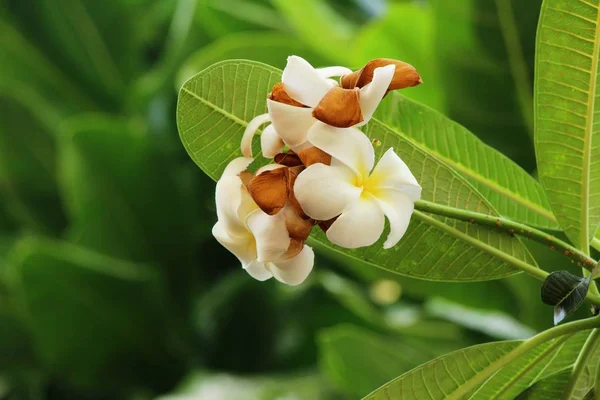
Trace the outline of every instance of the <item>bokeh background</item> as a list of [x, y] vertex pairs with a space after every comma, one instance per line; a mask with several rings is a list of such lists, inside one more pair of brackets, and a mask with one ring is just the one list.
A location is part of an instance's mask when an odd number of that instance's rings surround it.
[[[453, 0], [0, 0], [0, 399], [208, 399], [354, 399], [423, 362], [456, 349], [483, 342], [527, 337], [552, 325], [552, 311], [539, 301], [539, 283], [520, 275], [501, 281], [461, 284], [414, 280], [322, 253], [308, 282], [294, 289], [272, 281], [259, 283], [244, 274], [235, 258], [217, 244], [209, 232], [215, 220], [214, 186], [184, 153], [175, 125], [176, 92], [185, 80], [216, 61], [244, 57], [283, 68], [288, 54], [302, 55], [316, 66], [343, 65], [358, 69], [371, 58], [386, 57], [404, 60], [418, 67], [425, 84], [402, 92], [460, 122], [533, 174], [531, 81], [535, 34], [541, 0]], [[527, 243], [543, 265], [559, 269], [566, 262], [546, 248]]]

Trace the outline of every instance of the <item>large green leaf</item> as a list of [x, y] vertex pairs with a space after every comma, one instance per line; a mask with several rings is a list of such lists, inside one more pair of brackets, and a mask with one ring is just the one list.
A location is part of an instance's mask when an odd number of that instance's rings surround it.
[[320, 366], [326, 376], [340, 388], [356, 397], [363, 396], [393, 378], [438, 355], [433, 348], [425, 349], [425, 340], [418, 346], [398, 338], [388, 337], [353, 325], [339, 325], [322, 331], [319, 336]]
[[[433, 400], [450, 398], [455, 399], [454, 392], [475, 379], [481, 379], [482, 375], [489, 378], [478, 384], [461, 398], [488, 400], [497, 398], [512, 399], [539, 380], [553, 373], [563, 370], [573, 364], [590, 331], [584, 331], [579, 333], [562, 336], [536, 346], [508, 363], [496, 362], [518, 347], [522, 342], [516, 341], [498, 342], [474, 346], [451, 353], [424, 364], [388, 383], [364, 398], [368, 400], [385, 400], [411, 398], [417, 399], [424, 398]], [[499, 366], [494, 371], [485, 368], [491, 365]]]
[[44, 367], [54, 375], [64, 376], [71, 384], [105, 391], [122, 384], [130, 384], [141, 378], [155, 376], [157, 383], [177, 370], [177, 364], [166, 350], [167, 326], [160, 277], [152, 267], [146, 265], [132, 264], [65, 243], [41, 239], [27, 238], [17, 244], [9, 256], [9, 273], [11, 288], [33, 341], [36, 355]]
[[600, 137], [600, 120], [596, 118], [600, 111], [600, 104], [596, 101], [600, 84], [598, 79], [600, 39], [600, 14], [598, 10], [600, 1], [545, 0], [540, 18], [537, 40], [535, 91], [536, 134], [535, 141], [540, 179], [546, 189], [554, 213], [569, 238], [578, 248], [587, 250], [589, 242], [594, 235], [600, 222], [600, 180], [596, 177], [600, 171], [600, 147], [596, 142]]
[[[182, 141], [191, 158], [213, 179], [217, 180], [229, 161], [240, 155], [239, 143], [246, 125], [255, 116], [266, 112], [265, 98], [274, 84], [280, 80], [281, 71], [257, 62], [235, 60], [215, 64], [192, 78], [181, 89], [178, 105], [177, 122]], [[383, 239], [372, 247], [354, 250], [343, 250], [330, 244], [323, 233], [314, 231], [312, 242], [315, 246], [332, 250], [366, 263], [398, 273], [436, 280], [457, 281], [487, 280], [510, 275], [517, 272], [504, 262], [489, 253], [497, 248], [518, 259], [532, 261], [531, 257], [518, 239], [480, 226], [442, 218], [436, 219], [417, 212], [408, 232], [399, 245], [388, 251], [382, 251], [381, 244]], [[424, 150], [380, 122], [372, 120], [364, 132], [371, 138], [379, 140], [382, 144], [376, 151], [378, 158], [388, 147], [393, 147], [409, 166], [423, 187], [423, 199], [489, 214], [496, 213], [483, 197], [451, 169]]]
[[556, 220], [551, 210], [541, 185], [523, 169], [503, 154], [488, 146], [461, 125], [450, 120], [441, 114], [429, 108], [405, 98], [397, 92], [387, 98], [378, 108], [376, 116], [385, 123], [407, 135], [433, 155], [452, 167], [478, 189], [490, 202], [500, 214], [514, 220], [545, 228], [557, 228]]
[[550, 376], [540, 381], [524, 392], [517, 398], [520, 400], [531, 400], [560, 399], [577, 400], [590, 399], [594, 398], [590, 392], [593, 389], [598, 377], [597, 376], [600, 358], [600, 347], [598, 347], [598, 331], [594, 330], [588, 337], [586, 344], [582, 349], [579, 355], [575, 365], [582, 363], [581, 367], [569, 367]]
[[488, 144], [498, 149], [529, 171], [535, 168], [531, 138], [533, 131], [532, 104], [532, 82], [536, 24], [541, 0], [463, 0], [459, 1], [433, 0], [432, 4], [435, 16], [436, 36], [436, 61], [441, 77], [439, 81], [443, 86], [438, 90], [444, 90], [447, 101], [449, 116], [465, 126], [480, 137]]

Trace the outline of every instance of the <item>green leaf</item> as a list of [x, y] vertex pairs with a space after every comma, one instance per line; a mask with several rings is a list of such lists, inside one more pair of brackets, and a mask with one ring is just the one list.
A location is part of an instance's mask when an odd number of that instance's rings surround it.
[[535, 143], [540, 178], [548, 194], [549, 201], [560, 224], [571, 241], [579, 248], [587, 251], [589, 242], [594, 235], [600, 222], [600, 181], [596, 177], [600, 170], [600, 146], [595, 146], [595, 141], [600, 139], [600, 124], [596, 117], [600, 110], [599, 103], [595, 101], [600, 83], [598, 76], [600, 40], [600, 14], [598, 10], [600, 1], [575, 2], [567, 0], [545, 0], [542, 9], [537, 40], [535, 95], [535, 108], [536, 128]]
[[[351, 59], [348, 49], [352, 47], [352, 41], [354, 34], [354, 28], [349, 21], [339, 14], [325, 2], [318, 0], [298, 0], [294, 1], [282, 0], [272, 0], [273, 4], [286, 21], [292, 28], [297, 38], [301, 40], [308, 46], [323, 57], [336, 63], [347, 64]], [[318, 26], [318, 32], [314, 28]]]
[[440, 110], [444, 110], [444, 91], [439, 90], [437, 67], [436, 63], [430, 61], [435, 59], [434, 42], [434, 22], [431, 7], [412, 2], [408, 3], [391, 4], [383, 17], [379, 19], [374, 19], [367, 23], [357, 34], [352, 50], [354, 54], [353, 66], [362, 66], [372, 59], [379, 58], [391, 58], [405, 61], [415, 66], [426, 83], [413, 88], [408, 88], [402, 91], [403, 95]]
[[70, 244], [43, 239], [27, 238], [17, 244], [9, 257], [9, 272], [11, 287], [25, 319], [27, 330], [31, 333], [37, 357], [45, 368], [54, 375], [64, 376], [71, 385], [104, 390], [125, 383], [129, 384], [158, 371], [166, 377], [178, 369], [177, 363], [166, 349], [165, 338], [168, 332], [160, 327], [169, 325], [165, 314], [160, 279], [155, 270], [145, 265], [133, 264], [104, 256]]
[[584, 278], [574, 275], [567, 271], [555, 271], [548, 276], [544, 282], [541, 289], [541, 297], [543, 302], [554, 307], [554, 323], [557, 324], [581, 306], [587, 294], [591, 280], [591, 276]]
[[340, 325], [322, 331], [318, 336], [321, 369], [330, 380], [339, 388], [356, 397], [363, 396], [368, 393], [375, 387], [380, 386], [391, 379], [430, 359], [436, 355], [398, 339], [387, 337], [365, 329], [350, 325]]
[[56, 234], [66, 227], [66, 220], [57, 188], [57, 179], [55, 171], [55, 154], [54, 131], [59, 122], [59, 117], [36, 93], [28, 90], [5, 89], [0, 86], [0, 107], [3, 115], [0, 119], [0, 191], [1, 201], [13, 220], [18, 223], [21, 229], [38, 232]]
[[533, 133], [532, 98], [532, 84], [535, 44], [535, 32], [541, 0], [463, 0], [459, 1], [433, 0], [432, 4], [435, 16], [436, 36], [436, 60], [441, 77], [439, 81], [443, 85], [437, 90], [444, 90], [447, 100], [449, 117], [464, 125], [490, 145], [496, 148], [530, 172], [535, 168], [531, 138]]
[[[273, 85], [280, 80], [281, 71], [257, 62], [235, 60], [215, 64], [192, 78], [181, 88], [176, 119], [183, 144], [191, 158], [214, 180], [218, 179], [228, 162], [240, 155], [239, 144], [245, 127], [253, 117], [266, 112], [266, 97]], [[513, 268], [489, 252], [498, 249], [515, 258], [533, 262], [530, 255], [517, 238], [498, 233], [494, 230], [450, 219], [430, 217], [416, 212], [409, 231], [399, 245], [388, 251], [380, 250], [383, 239], [372, 247], [354, 250], [343, 250], [330, 244], [322, 232], [314, 232], [311, 243], [320, 248], [327, 248], [368, 264], [398, 273], [435, 280], [458, 281], [488, 280], [507, 276], [516, 272]], [[450, 168], [407, 139], [378, 121], [372, 120], [365, 131], [370, 138], [379, 140], [382, 144], [376, 151], [377, 158], [390, 147], [394, 148], [411, 169], [423, 187], [423, 199], [489, 214], [496, 213], [483, 197]]]
[[[418, 367], [386, 384], [364, 398], [367, 400], [385, 400], [411, 398], [417, 399], [424, 398], [434, 400], [441, 399], [457, 399], [454, 392], [473, 381], [485, 378], [482, 384], [477, 384], [462, 397], [474, 400], [488, 400], [494, 398], [512, 399], [524, 390], [543, 378], [572, 365], [590, 331], [576, 333], [563, 336], [544, 342], [507, 363], [502, 362], [502, 358], [524, 342], [516, 341], [498, 342], [474, 346], [445, 355]], [[489, 369], [492, 364], [494, 369]]]
[[594, 329], [589, 335], [574, 365], [564, 392], [563, 398], [575, 400], [585, 398], [594, 387], [598, 378], [598, 371], [600, 359], [600, 346], [599, 348], [600, 333], [600, 329]]
[[376, 115], [380, 120], [408, 136], [434, 156], [449, 165], [470, 182], [494, 207], [502, 215], [514, 220], [543, 228], [554, 229], [558, 227], [541, 185], [523, 169], [503, 154], [485, 144], [465, 128], [459, 124], [450, 120], [438, 112], [410, 100], [394, 92], [378, 108]]
[[[548, 377], [538, 382], [519, 396], [516, 400], [535, 400], [558, 399], [579, 400], [594, 399], [593, 392], [594, 385], [597, 381], [598, 364], [600, 359], [600, 349], [597, 343], [598, 335], [598, 331], [594, 330], [588, 338], [588, 343], [590, 340], [595, 343], [591, 348], [586, 346], [583, 347], [575, 365], [583, 358], [585, 365], [576, 373], [571, 366]], [[585, 353], [588, 350], [589, 354]]]

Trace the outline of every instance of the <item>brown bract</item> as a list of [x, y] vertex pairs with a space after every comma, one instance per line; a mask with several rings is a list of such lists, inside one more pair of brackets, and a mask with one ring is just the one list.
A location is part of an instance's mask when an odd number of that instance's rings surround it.
[[281, 211], [287, 202], [288, 194], [288, 183], [289, 173], [288, 168], [278, 168], [273, 170], [265, 171], [251, 179], [247, 186], [248, 192], [259, 207], [268, 215], [274, 215]]
[[360, 70], [341, 77], [340, 81], [342, 87], [348, 89], [357, 88], [361, 88], [368, 84], [372, 81], [375, 68], [383, 67], [392, 64], [396, 66], [392, 81], [388, 88], [388, 91], [415, 86], [421, 84], [422, 80], [419, 74], [413, 66], [407, 63], [393, 59], [379, 58], [370, 61]]
[[302, 150], [297, 153], [291, 150], [284, 153], [279, 153], [274, 157], [274, 161], [279, 164], [291, 167], [303, 166], [307, 167], [316, 163], [321, 163], [327, 165], [331, 165], [331, 156], [315, 146]]
[[334, 87], [325, 95], [314, 109], [312, 113], [313, 117], [328, 125], [340, 128], [347, 128], [355, 125], [363, 121], [363, 118], [361, 109], [359, 96], [360, 92], [358, 88], [346, 89], [339, 87]]
[[302, 162], [305, 167], [309, 166], [316, 163], [321, 163], [327, 165], [331, 165], [331, 155], [316, 147], [311, 147], [306, 149], [305, 149], [298, 152], [298, 156]]
[[290, 97], [288, 93], [285, 91], [285, 87], [283, 83], [279, 81], [273, 88], [271, 92], [268, 97], [270, 100], [289, 105], [299, 107], [308, 107]]
[[314, 225], [315, 221], [308, 217], [303, 211], [294, 195], [293, 188], [296, 177], [304, 168], [302, 165], [293, 167], [284, 167], [266, 171], [252, 178], [247, 185], [247, 190], [257, 205], [266, 213], [270, 215], [274, 215], [280, 212], [284, 213], [286, 225], [291, 241], [288, 250], [281, 256], [285, 259], [291, 258], [300, 253]]

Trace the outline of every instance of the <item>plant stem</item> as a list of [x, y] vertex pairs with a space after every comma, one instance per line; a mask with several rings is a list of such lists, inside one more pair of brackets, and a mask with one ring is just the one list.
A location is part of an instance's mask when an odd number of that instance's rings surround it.
[[591, 241], [590, 244], [595, 250], [600, 251], [600, 239], [598, 239], [594, 237]]
[[[516, 268], [529, 274], [538, 279], [544, 281], [549, 274], [545, 271], [498, 249], [467, 234], [457, 230], [453, 234], [461, 239], [486, 252], [495, 256]], [[437, 227], [441, 229], [447, 229], [447, 224], [420, 211], [415, 211], [415, 216], [420, 219], [425, 221], [429, 224]], [[415, 204], [416, 208], [420, 208], [421, 202]]]
[[581, 331], [600, 327], [600, 317], [593, 317], [586, 319], [576, 321], [555, 327], [542, 332], [535, 336], [525, 341], [520, 345], [502, 357], [493, 362], [462, 385], [449, 395], [446, 396], [446, 400], [459, 400], [483, 383], [499, 370], [520, 356], [539, 345], [561, 336], [575, 333]]
[[583, 252], [563, 241], [547, 233], [524, 224], [512, 221], [503, 217], [487, 215], [442, 205], [426, 201], [421, 200], [415, 203], [415, 207], [417, 210], [481, 225], [492, 227], [509, 234], [523, 236], [548, 246], [553, 250], [558, 251], [571, 259], [580, 266], [591, 271], [595, 265], [596, 261]]
[[563, 399], [567, 400], [572, 398], [573, 392], [576, 388], [577, 383], [581, 375], [588, 366], [588, 362], [593, 355], [599, 343], [600, 335], [600, 329], [596, 328], [591, 332], [581, 350], [574, 365], [570, 380], [563, 392]]

